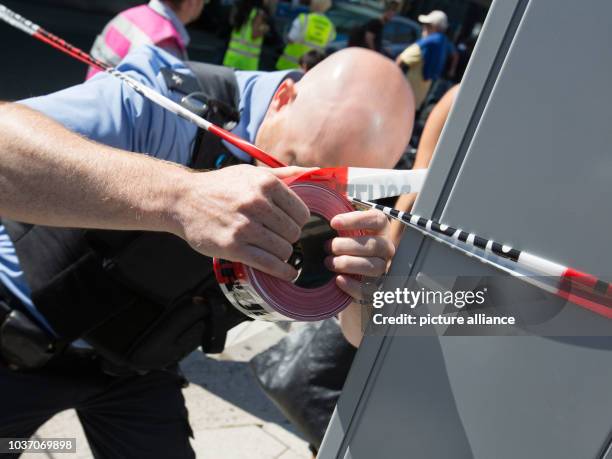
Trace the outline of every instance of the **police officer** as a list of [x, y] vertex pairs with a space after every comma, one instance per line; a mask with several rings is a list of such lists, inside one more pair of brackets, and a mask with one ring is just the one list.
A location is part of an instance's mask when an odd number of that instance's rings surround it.
[[[123, 232], [102, 235], [26, 225], [6, 220], [24, 275], [15, 277], [10, 286], [2, 279], [2, 304], [12, 310], [0, 328], [2, 359], [0, 366], [0, 437], [27, 437], [58, 411], [75, 407], [96, 457], [194, 457], [188, 441], [190, 432], [175, 363], [185, 350], [181, 344], [215, 331], [215, 321], [200, 315], [214, 299], [214, 292], [201, 278], [200, 270], [183, 267], [206, 266], [162, 233], [147, 238]], [[283, 162], [299, 165], [390, 167], [399, 159], [408, 141], [413, 120], [412, 95], [399, 69], [376, 54], [365, 50], [345, 50], [322, 62], [300, 80], [300, 73], [227, 72], [226, 68], [191, 63], [187, 66], [158, 48], [144, 47], [129, 55], [118, 69], [195, 110], [205, 105], [212, 115], [234, 122], [233, 132], [274, 153]], [[242, 152], [198, 132], [193, 125], [160, 109], [111, 77], [104, 74], [83, 85], [21, 103], [52, 118], [24, 109], [12, 111], [3, 131], [10, 144], [23, 151], [68, 149], [86, 161], [105, 161], [106, 156], [118, 154], [116, 148], [146, 153], [162, 159], [204, 168], [226, 167], [218, 171], [191, 175], [202, 176], [201, 189], [187, 188], [185, 192], [168, 196], [179, 208], [193, 203], [182, 194], [208, 198], [210, 227], [185, 226], [196, 232], [211, 232], [212, 243], [197, 248], [210, 255], [222, 255], [219, 245], [230, 251], [240, 246], [234, 239], [247, 240], [260, 266], [287, 280], [297, 273], [285, 261], [306, 214], [285, 195], [284, 189], [269, 172], [246, 165], [228, 166], [246, 158]], [[386, 217], [378, 211], [342, 214], [330, 222], [337, 231], [357, 229], [368, 232], [364, 237], [332, 239], [324, 265], [335, 273], [338, 287], [360, 300], [360, 283], [349, 274], [379, 277], [393, 254]], [[56, 338], [48, 352], [54, 354], [46, 363], [36, 351], [49, 342], [40, 331]], [[143, 216], [145, 220], [162, 209], [153, 194]], [[249, 206], [232, 196], [249, 193]], [[159, 216], [174, 222], [175, 214]], [[377, 94], [364, 102], [363, 93]], [[141, 171], [144, 180], [149, 180], [148, 170]], [[17, 318], [29, 320], [27, 328]], [[262, 187], [272, 199], [265, 200]], [[264, 222], [258, 214], [269, 214]]]
[[277, 70], [293, 69], [299, 68], [299, 61], [302, 56], [311, 50], [315, 50], [324, 53], [327, 45], [335, 39], [336, 33], [334, 25], [324, 13], [331, 7], [331, 0], [311, 0], [310, 7], [311, 12], [307, 14], [301, 13], [293, 22], [287, 36], [288, 42], [282, 54], [278, 60], [276, 66]]
[[459, 56], [453, 43], [446, 34], [449, 24], [447, 14], [439, 10], [435, 10], [426, 15], [419, 15], [418, 20], [423, 24], [422, 37], [397, 56], [396, 62], [405, 73], [412, 88], [415, 98], [417, 111], [421, 108], [425, 101], [434, 81], [444, 77], [448, 62], [448, 72], [450, 77], [454, 76], [458, 62]]

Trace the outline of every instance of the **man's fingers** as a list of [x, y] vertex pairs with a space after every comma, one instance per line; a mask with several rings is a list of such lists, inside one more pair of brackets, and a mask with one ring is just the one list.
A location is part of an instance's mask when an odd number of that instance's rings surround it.
[[274, 190], [272, 194], [272, 201], [297, 224], [300, 228], [307, 223], [310, 216], [309, 210], [305, 203], [287, 186], [280, 181], [279, 184]]
[[343, 291], [356, 300], [364, 300], [364, 293], [362, 285], [359, 281], [349, 276], [343, 275], [338, 275], [336, 278], [336, 285]]
[[[307, 207], [299, 197], [286, 186], [275, 188], [272, 198], [275, 204], [288, 215], [301, 227], [309, 220], [310, 213]], [[279, 179], [283, 179], [304, 174], [319, 168], [307, 168], [295, 166], [289, 166], [289, 167], [266, 169]]]
[[283, 261], [288, 260], [293, 251], [293, 246], [288, 241], [271, 230], [261, 225], [255, 224], [247, 236], [247, 242], [251, 245], [258, 247]]
[[374, 236], [363, 236], [354, 238], [338, 237], [332, 239], [329, 247], [332, 254], [337, 256], [341, 255], [364, 256], [376, 256], [384, 259], [393, 257], [395, 250], [394, 246], [387, 238]]
[[189, 174], [196, 182], [192, 193], [185, 193], [185, 200], [180, 203], [177, 234], [185, 238], [197, 250], [203, 253], [241, 262], [281, 278], [292, 279], [296, 274], [295, 269], [285, 263], [292, 253], [292, 244], [299, 239], [302, 226], [308, 221], [309, 212], [302, 200], [279, 178], [303, 173], [309, 170], [293, 167], [280, 170], [259, 168], [244, 164], [202, 174]]
[[268, 252], [256, 246], [247, 246], [244, 255], [240, 261], [249, 266], [283, 280], [291, 281], [297, 277], [298, 273], [293, 267]]
[[297, 224], [293, 218], [288, 215], [281, 209], [273, 204], [267, 208], [267, 210], [257, 215], [257, 217], [265, 227], [273, 231], [286, 241], [293, 243], [297, 241], [302, 233], [302, 227]]
[[345, 274], [349, 274], [362, 275], [370, 277], [379, 277], [385, 273], [387, 261], [377, 257], [359, 257], [344, 255], [340, 256], [330, 256], [325, 259], [325, 264], [329, 270]]
[[330, 224], [332, 228], [338, 231], [363, 230], [370, 231], [374, 233], [382, 233], [388, 228], [388, 219], [381, 211], [373, 209], [366, 211], [355, 211], [337, 215], [331, 220]]

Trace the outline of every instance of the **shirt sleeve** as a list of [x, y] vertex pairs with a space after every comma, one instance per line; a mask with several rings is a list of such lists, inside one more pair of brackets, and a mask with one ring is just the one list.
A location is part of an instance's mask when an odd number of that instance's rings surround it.
[[[158, 158], [183, 164], [190, 162], [197, 132], [197, 127], [144, 98], [118, 79], [106, 73], [100, 73], [85, 83], [45, 96], [24, 100], [23, 104], [41, 112], [60, 123], [67, 128], [92, 140], [117, 148], [147, 154]], [[175, 101], [180, 100], [180, 95], [169, 90], [159, 70], [168, 67], [186, 74], [191, 73], [182, 62], [159, 48], [144, 46], [131, 53], [118, 65], [117, 69]]]
[[409, 66], [413, 66], [421, 62], [422, 58], [421, 51], [419, 45], [415, 43], [411, 45], [402, 52], [399, 57], [401, 61]]

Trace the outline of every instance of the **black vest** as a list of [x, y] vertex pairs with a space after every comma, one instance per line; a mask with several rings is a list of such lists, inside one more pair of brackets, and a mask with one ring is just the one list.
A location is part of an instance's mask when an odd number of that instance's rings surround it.
[[[200, 346], [207, 352], [220, 352], [224, 347], [226, 330], [247, 318], [234, 309], [221, 292], [214, 277], [211, 258], [199, 254], [180, 238], [166, 233], [67, 229], [25, 224], [3, 219], [4, 224], [14, 245], [31, 292], [33, 302], [60, 337], [61, 344], [83, 337], [101, 355], [113, 364], [139, 371], [162, 368], [174, 363]], [[197, 79], [165, 69], [161, 70], [169, 88], [184, 94], [183, 105], [216, 124], [231, 129], [238, 121], [239, 90], [233, 71], [223, 67], [199, 63], [188, 63]], [[221, 140], [202, 130], [198, 135], [190, 167], [197, 169], [215, 169], [240, 162], [224, 147]]]

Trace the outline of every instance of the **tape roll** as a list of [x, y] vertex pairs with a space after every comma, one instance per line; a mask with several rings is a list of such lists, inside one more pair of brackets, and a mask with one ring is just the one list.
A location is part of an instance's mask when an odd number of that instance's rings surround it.
[[299, 242], [294, 247], [294, 253], [290, 261], [300, 273], [295, 281], [291, 282], [281, 280], [243, 264], [218, 259], [214, 260], [215, 274], [222, 290], [230, 302], [244, 314], [258, 320], [279, 321], [293, 320], [302, 321], [318, 321], [336, 315], [350, 304], [353, 299], [336, 286], [334, 273], [327, 270], [323, 263], [326, 254], [324, 249], [325, 241], [337, 235], [350, 237], [364, 235], [359, 231], [345, 231], [337, 233], [328, 225], [332, 218], [338, 214], [353, 211], [352, 205], [339, 191], [322, 183], [298, 180], [288, 185], [304, 202], [311, 211], [311, 220], [305, 225]]

